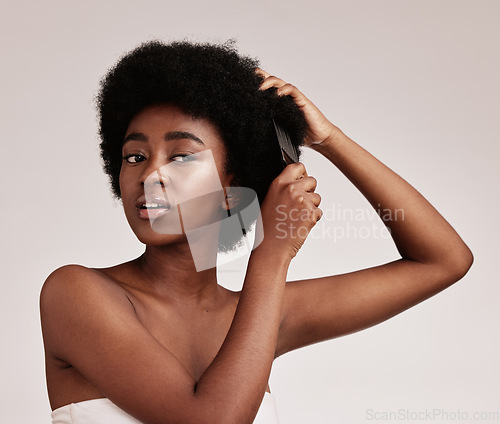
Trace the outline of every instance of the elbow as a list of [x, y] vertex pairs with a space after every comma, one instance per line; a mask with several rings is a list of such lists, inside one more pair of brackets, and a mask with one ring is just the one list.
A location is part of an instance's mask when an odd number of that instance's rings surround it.
[[472, 265], [474, 261], [474, 257], [472, 252], [467, 245], [463, 244], [461, 248], [454, 252], [449, 254], [447, 259], [445, 263], [445, 271], [449, 278], [450, 284], [452, 284], [462, 279], [468, 272]]
[[462, 278], [467, 274], [469, 270], [472, 266], [474, 261], [474, 257], [472, 251], [468, 247], [468, 246], [464, 244], [463, 251], [459, 256], [456, 267], [457, 274], [458, 278], [457, 281]]
[[466, 244], [464, 242], [447, 249], [442, 249], [441, 254], [429, 261], [425, 262], [428, 267], [429, 277], [433, 281], [435, 292], [436, 293], [452, 285], [462, 279], [467, 274], [473, 263], [474, 259], [473, 254]]

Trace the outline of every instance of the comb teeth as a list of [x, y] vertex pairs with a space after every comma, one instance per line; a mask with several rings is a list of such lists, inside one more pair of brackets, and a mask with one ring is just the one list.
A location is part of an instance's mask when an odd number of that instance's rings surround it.
[[276, 123], [273, 118], [273, 123], [275, 128], [278, 140], [281, 150], [282, 158], [286, 166], [287, 164], [298, 162], [298, 151], [292, 143], [290, 138], [288, 134], [280, 125]]

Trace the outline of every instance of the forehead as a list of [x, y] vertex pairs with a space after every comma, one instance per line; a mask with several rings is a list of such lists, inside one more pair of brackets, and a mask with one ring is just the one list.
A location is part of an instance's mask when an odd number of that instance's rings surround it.
[[221, 149], [225, 150], [223, 141], [221, 136], [215, 125], [210, 120], [203, 118], [196, 118], [191, 115], [184, 112], [177, 106], [170, 104], [155, 104], [147, 107], [136, 113], [129, 123], [125, 136], [133, 133], [137, 133], [145, 135], [147, 139], [153, 139], [159, 137], [163, 137], [166, 133], [173, 132], [189, 132], [201, 139], [207, 148], [217, 149]]

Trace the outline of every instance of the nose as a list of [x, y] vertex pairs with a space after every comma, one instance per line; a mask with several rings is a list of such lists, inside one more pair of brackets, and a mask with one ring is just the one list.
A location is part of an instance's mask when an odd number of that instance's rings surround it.
[[169, 179], [165, 172], [167, 167], [163, 164], [157, 163], [151, 163], [150, 166], [145, 167], [140, 178], [140, 182], [143, 187], [150, 186], [148, 187], [160, 186], [163, 188], [168, 185]]

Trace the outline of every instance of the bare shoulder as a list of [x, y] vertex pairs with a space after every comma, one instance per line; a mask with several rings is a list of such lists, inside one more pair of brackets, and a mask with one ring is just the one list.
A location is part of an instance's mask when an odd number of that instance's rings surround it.
[[106, 294], [110, 296], [116, 296], [121, 297], [125, 294], [124, 290], [105, 274], [97, 270], [80, 265], [74, 264], [70, 264], [58, 268], [51, 273], [44, 282], [40, 295], [40, 303], [42, 311], [47, 303], [62, 300], [63, 297], [70, 296], [74, 297], [83, 294], [90, 295], [99, 293], [101, 295]]
[[98, 271], [81, 265], [71, 264], [56, 269], [48, 276], [43, 285], [40, 294], [40, 311], [42, 328], [46, 352], [60, 358], [65, 343], [61, 336], [61, 331], [63, 321], [67, 324], [78, 319], [81, 315], [92, 316], [97, 316], [100, 311], [107, 310], [111, 314], [117, 312], [128, 315], [134, 315], [133, 305], [129, 302], [125, 291], [109, 277]]
[[53, 307], [55, 302], [68, 301], [73, 298], [83, 300], [80, 296], [87, 298], [95, 297], [95, 301], [103, 301], [115, 298], [117, 301], [126, 299], [124, 290], [110, 278], [103, 273], [93, 269], [81, 265], [69, 264], [56, 269], [48, 276], [43, 285], [40, 294], [40, 305], [41, 313], [48, 312], [47, 307]]

